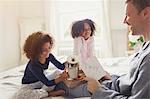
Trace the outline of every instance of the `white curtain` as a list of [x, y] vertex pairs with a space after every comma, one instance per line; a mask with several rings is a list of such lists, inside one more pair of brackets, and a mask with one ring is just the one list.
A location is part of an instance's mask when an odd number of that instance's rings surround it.
[[111, 32], [110, 17], [110, 0], [102, 0], [101, 7], [102, 5], [102, 9], [101, 14], [102, 15], [101, 20], [101, 43], [100, 41], [101, 45], [100, 43], [101, 49], [101, 55], [103, 58], [106, 57], [112, 57], [113, 56], [112, 51], [112, 37]]
[[[109, 16], [110, 12], [109, 10], [110, 8], [110, 0], [100, 0], [100, 2], [102, 9], [99, 9], [101, 13], [102, 17], [100, 17], [101, 19], [100, 18], [101, 24], [101, 36], [100, 45], [100, 49], [98, 49], [100, 53], [100, 56], [104, 58], [105, 57], [112, 57], [112, 39], [111, 35], [110, 20], [110, 14]], [[52, 33], [55, 39], [57, 39], [60, 34], [58, 35], [56, 28], [56, 18], [59, 16], [56, 16], [56, 10], [58, 6], [56, 6], [56, 1], [59, 1], [57, 0], [49, 0], [51, 1], [45, 0], [45, 18], [46, 26], [46, 30]], [[57, 44], [55, 44], [55, 50], [56, 54], [57, 52], [57, 47], [56, 45], [59, 45]], [[56, 41], [55, 43], [57, 43]]]

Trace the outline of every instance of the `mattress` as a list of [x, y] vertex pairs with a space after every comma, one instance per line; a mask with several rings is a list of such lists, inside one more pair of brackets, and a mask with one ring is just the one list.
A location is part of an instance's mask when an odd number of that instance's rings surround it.
[[[21, 85], [21, 81], [24, 71], [26, 64], [20, 66], [18, 66], [14, 68], [0, 73], [0, 93], [1, 99], [15, 99], [15, 95], [17, 91], [20, 87]], [[128, 59], [130, 58], [124, 57], [120, 57], [116, 58], [112, 58], [100, 59], [99, 60], [103, 67], [108, 73], [113, 74], [120, 75], [125, 74], [129, 71], [130, 67], [128, 64], [130, 60]], [[64, 99], [64, 98], [60, 96], [61, 97], [50, 97], [44, 99]], [[49, 67], [48, 72], [54, 72], [55, 70], [55, 68], [50, 68]], [[81, 99], [90, 99], [90, 97], [84, 97], [84, 98], [82, 97]], [[52, 67], [54, 66], [49, 66]], [[76, 98], [79, 99], [81, 98]]]

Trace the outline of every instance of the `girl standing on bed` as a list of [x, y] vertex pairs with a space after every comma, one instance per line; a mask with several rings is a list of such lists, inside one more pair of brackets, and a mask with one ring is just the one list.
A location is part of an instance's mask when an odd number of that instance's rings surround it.
[[81, 64], [85, 62], [87, 59], [88, 58], [94, 55], [94, 39], [93, 35], [94, 37], [95, 28], [95, 24], [92, 20], [88, 19], [84, 19], [84, 20], [74, 22], [71, 29], [71, 33], [72, 37], [74, 40], [74, 54], [78, 56]]
[[[50, 62], [55, 65], [58, 69], [63, 70], [65, 69], [65, 63], [63, 64], [61, 63], [54, 57], [52, 53], [50, 53], [52, 48], [53, 48], [53, 43], [54, 45], [53, 38], [51, 36], [42, 32], [36, 32], [32, 34], [26, 39], [24, 46], [24, 52], [27, 57], [29, 60], [29, 61], [26, 67], [23, 78], [22, 79], [22, 84], [25, 85], [29, 85], [33, 88], [31, 89], [40, 89], [44, 86], [43, 85], [49, 86], [47, 87], [53, 86], [60, 82], [65, 80], [68, 76], [69, 75], [65, 72], [63, 72], [60, 76], [60, 77], [53, 79], [54, 78], [53, 75], [46, 76], [44, 73], [44, 70], [48, 69], [49, 62]], [[60, 95], [64, 94], [64, 90], [61, 90], [61, 89], [56, 92], [52, 92], [48, 94], [50, 95]]]

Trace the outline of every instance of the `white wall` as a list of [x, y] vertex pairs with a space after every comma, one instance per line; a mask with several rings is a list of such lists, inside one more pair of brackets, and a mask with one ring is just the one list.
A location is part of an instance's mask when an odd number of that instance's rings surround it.
[[[20, 64], [20, 34], [19, 23], [21, 19], [30, 19], [39, 18], [42, 20], [44, 20], [44, 11], [44, 0], [0, 0], [0, 71], [7, 70], [5, 69], [11, 68]], [[123, 56], [125, 52], [126, 48], [126, 29], [123, 25], [122, 22], [124, 14], [124, 0], [111, 0], [111, 20], [112, 36], [113, 42], [112, 40], [113, 46], [113, 50], [114, 56]]]
[[110, 10], [111, 12], [111, 17], [110, 15], [111, 19], [110, 18], [111, 22], [111, 28], [112, 36], [113, 52], [113, 56], [124, 56], [126, 55], [127, 47], [127, 27], [123, 22], [125, 15], [125, 0], [111, 0], [111, 6], [110, 4], [111, 8]]
[[23, 18], [33, 18], [37, 17], [44, 18], [43, 9], [43, 1], [37, 0], [4, 0], [0, 0], [0, 71], [2, 71], [11, 68], [20, 64], [20, 33], [19, 24], [19, 20]]
[[18, 65], [19, 59], [19, 46], [18, 48], [19, 40], [18, 24], [17, 22], [18, 10], [18, 6], [17, 2], [10, 2], [4, 1], [0, 1], [0, 23], [1, 21], [0, 26], [1, 24], [0, 29], [0, 35], [1, 39], [0, 40], [1, 44], [0, 46], [1, 50], [0, 57], [1, 61], [0, 62], [0, 69], [4, 70], [2, 69], [4, 68], [9, 68], [13, 66]]
[[20, 41], [21, 55], [21, 59], [20, 63], [22, 64], [26, 63], [26, 57], [22, 54], [23, 52], [23, 48], [22, 50], [24, 42], [27, 36], [34, 32], [39, 31], [45, 30], [44, 29], [44, 2], [41, 0], [34, 0], [28, 1], [30, 0], [25, 1], [27, 0], [23, 0], [18, 2], [19, 4], [19, 17], [18, 15], [19, 21], [20, 37]]
[[127, 30], [125, 29], [119, 29], [121, 30], [117, 29], [119, 30], [112, 30], [112, 35], [113, 49], [113, 55], [114, 57], [118, 57], [119, 55], [119, 57], [126, 56], [127, 46]]

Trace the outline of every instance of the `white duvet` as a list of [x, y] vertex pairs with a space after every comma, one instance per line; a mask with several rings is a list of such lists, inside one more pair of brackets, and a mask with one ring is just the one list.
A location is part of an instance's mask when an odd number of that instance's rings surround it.
[[[16, 97], [16, 92], [20, 89], [21, 83], [21, 81], [23, 74], [25, 66], [26, 65], [21, 65], [23, 66], [19, 66], [15, 68], [0, 73], [0, 95], [1, 99], [15, 99]], [[111, 74], [115, 74], [120, 75], [124, 74], [128, 72], [130, 68], [128, 64], [129, 63], [129, 59], [125, 58], [126, 57], [123, 57], [119, 58], [114, 58], [104, 59], [100, 59], [99, 58], [100, 62], [105, 70]], [[47, 99], [63, 99], [63, 97], [47, 97], [49, 98], [44, 98]], [[47, 70], [50, 72], [54, 72], [56, 70], [52, 69]], [[83, 97], [81, 98], [83, 99]], [[87, 96], [86, 98], [88, 98]]]

